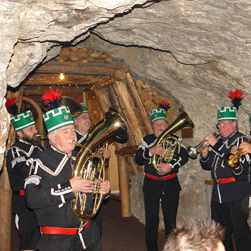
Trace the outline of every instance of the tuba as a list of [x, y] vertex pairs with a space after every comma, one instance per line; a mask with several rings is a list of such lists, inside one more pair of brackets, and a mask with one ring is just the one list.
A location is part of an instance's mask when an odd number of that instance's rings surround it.
[[[87, 204], [89, 194], [81, 193], [75, 193], [75, 198], [71, 202], [71, 209], [78, 219], [84, 222], [94, 217], [98, 211], [101, 205], [103, 199], [103, 195], [99, 194], [100, 183], [105, 180], [105, 171], [104, 160], [99, 154], [95, 154], [94, 152], [96, 148], [106, 141], [111, 138], [115, 141], [124, 140], [127, 138], [127, 128], [126, 124], [120, 115], [114, 110], [111, 107], [108, 112], [105, 113], [104, 119], [100, 121], [97, 125], [93, 127], [88, 135], [85, 143], [82, 147], [77, 156], [72, 172], [72, 177], [80, 177], [86, 179], [92, 180], [94, 184], [94, 190], [91, 197], [93, 206], [89, 207]], [[100, 162], [96, 165], [92, 165], [94, 158]]]
[[[185, 127], [189, 127], [193, 128], [195, 126], [194, 125], [191, 119], [187, 114], [186, 112], [182, 112], [174, 122], [164, 131], [162, 133], [158, 139], [155, 145], [161, 144], [164, 149], [166, 150], [163, 156], [157, 156], [155, 153], [153, 156], [152, 163], [156, 170], [159, 171], [159, 169], [158, 165], [164, 161], [166, 162], [170, 162], [173, 158], [176, 149], [178, 149], [178, 154], [180, 151], [180, 143], [179, 141], [176, 137], [172, 136], [170, 136], [179, 130]], [[168, 142], [165, 142], [169, 140], [170, 139], [176, 140], [176, 144], [174, 146]]]

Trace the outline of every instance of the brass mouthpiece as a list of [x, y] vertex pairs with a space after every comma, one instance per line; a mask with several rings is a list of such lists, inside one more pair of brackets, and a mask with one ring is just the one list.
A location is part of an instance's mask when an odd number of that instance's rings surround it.
[[82, 149], [83, 145], [79, 143], [72, 140], [71, 143], [72, 144], [77, 145], [75, 146], [80, 146]]

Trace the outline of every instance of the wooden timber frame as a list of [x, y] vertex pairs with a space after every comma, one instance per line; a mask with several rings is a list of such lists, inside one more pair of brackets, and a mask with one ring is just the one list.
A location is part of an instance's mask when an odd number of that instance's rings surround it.
[[[0, 219], [0, 233], [1, 237], [0, 240], [0, 244], [1, 250], [10, 251], [11, 249], [11, 226], [12, 204], [12, 190], [11, 190], [7, 171], [6, 158], [5, 156], [4, 161], [3, 168], [2, 172], [0, 176], [0, 191], [1, 189], [0, 196], [0, 212], [1, 216]], [[20, 112], [21, 107], [21, 103], [20, 100], [22, 100], [23, 92], [23, 88], [20, 88], [17, 92], [13, 93], [12, 92], [8, 92], [6, 98], [11, 98], [16, 97], [17, 101], [18, 111]], [[10, 123], [9, 135], [6, 144], [6, 152], [15, 142], [15, 132], [14, 128]]]
[[[25, 87], [24, 96], [32, 97], [35, 102], [39, 103], [38, 96], [41, 100], [41, 93], [51, 87], [55, 88], [59, 87], [63, 95], [72, 97], [76, 99], [81, 96], [83, 92], [89, 92], [94, 93], [102, 111], [103, 116], [111, 106], [116, 110], [126, 122], [128, 130], [128, 141], [123, 144], [115, 142], [114, 143], [116, 149], [115, 153], [118, 159], [119, 186], [122, 209], [122, 216], [127, 217], [131, 216], [130, 207], [129, 184], [130, 180], [129, 169], [134, 176], [143, 170], [135, 163], [134, 158], [137, 146], [140, 144], [140, 140], [147, 134], [153, 133], [148, 115], [135, 83], [126, 64], [110, 63], [109, 58], [104, 58], [104, 55], [94, 55], [92, 59], [83, 58], [77, 62], [72, 62], [72, 59], [76, 57], [77, 53], [82, 55], [86, 54], [86, 50], [82, 49], [77, 49], [72, 47], [69, 49], [65, 49], [56, 60], [50, 61], [36, 69], [34, 73], [30, 74], [24, 82]], [[58, 81], [58, 75], [63, 72], [68, 76], [63, 82]], [[134, 149], [134, 153], [128, 148]], [[71, 59], [68, 57], [72, 53]], [[98, 53], [92, 52], [92, 55]]]
[[[95, 72], [99, 74], [106, 71], [114, 74], [108, 76], [100, 75], [99, 78], [95, 79], [85, 87], [85, 91], [94, 93], [99, 104], [103, 114], [104, 114], [108, 111], [110, 107], [114, 108], [124, 120], [128, 129], [128, 138], [127, 142], [123, 144], [115, 142], [114, 143], [116, 149], [115, 153], [118, 159], [119, 186], [121, 202], [121, 213], [123, 217], [131, 217], [130, 202], [130, 180], [129, 169], [131, 168], [133, 175], [136, 175], [143, 170], [134, 162], [135, 154], [141, 139], [146, 135], [152, 133], [152, 129], [149, 117], [131, 74], [127, 72], [122, 73], [122, 69], [126, 69], [126, 66], [117, 65], [113, 68], [107, 64], [101, 64], [101, 73], [97, 71], [97, 65], [93, 64], [87, 66], [87, 70], [88, 74]], [[56, 73], [63, 72], [69, 72], [70, 64], [64, 65], [64, 69], [60, 68], [64, 64], [55, 62], [57, 64], [47, 63], [36, 70], [36, 74], [48, 73], [48, 71]], [[34, 102], [28, 97], [33, 95], [36, 91], [24, 87], [24, 93], [23, 102], [30, 105], [34, 109], [37, 116], [42, 116], [40, 109], [37, 109], [37, 105], [38, 101]], [[26, 87], [29, 86], [38, 84], [31, 75], [28, 80], [25, 81]], [[48, 89], [52, 84], [45, 83], [43, 87], [39, 89], [39, 95], [45, 91], [42, 89]], [[40, 134], [43, 134], [41, 118], [37, 123]], [[62, 88], [62, 94], [65, 95], [70, 91], [65, 88]], [[74, 68], [74, 72], [81, 71]], [[78, 63], [79, 67], [82, 64]]]
[[148, 116], [134, 82], [132, 77], [129, 72], [126, 75], [126, 80], [122, 81], [116, 81], [108, 87], [104, 88], [98, 88], [98, 86], [93, 87], [95, 94], [103, 113], [107, 112], [110, 107], [113, 107], [124, 119], [128, 129], [128, 141], [124, 144], [119, 144], [115, 142], [116, 151], [114, 152], [118, 155], [119, 171], [119, 184], [121, 200], [122, 217], [127, 217], [131, 216], [130, 205], [129, 175], [128, 166], [128, 161], [135, 176], [139, 173], [138, 167], [134, 160], [135, 154], [141, 139], [147, 134], [153, 133]]

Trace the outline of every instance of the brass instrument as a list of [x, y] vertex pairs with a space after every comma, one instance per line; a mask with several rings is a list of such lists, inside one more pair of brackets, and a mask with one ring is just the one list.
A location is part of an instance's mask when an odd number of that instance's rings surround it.
[[[120, 115], [114, 110], [110, 108], [110, 110], [105, 113], [104, 119], [99, 122], [90, 132], [87, 137], [86, 141], [83, 145], [77, 156], [76, 161], [74, 165], [72, 173], [72, 177], [80, 177], [86, 179], [92, 180], [95, 185], [95, 188], [92, 194], [93, 200], [93, 208], [87, 208], [87, 194], [83, 193], [75, 193], [75, 198], [71, 202], [71, 206], [72, 210], [79, 220], [85, 222], [90, 219], [93, 218], [99, 209], [104, 195], [99, 194], [100, 183], [105, 180], [105, 174], [104, 159], [99, 155], [94, 153], [96, 148], [104, 142], [111, 138], [115, 141], [125, 139], [127, 138], [127, 128], [126, 124]], [[100, 165], [92, 165], [92, 163], [94, 158], [100, 160]]]
[[[204, 139], [205, 140], [202, 140], [199, 144], [194, 147], [190, 146], [187, 148], [187, 152], [190, 158], [191, 157], [192, 159], [196, 159], [198, 154], [199, 154], [209, 145], [206, 142], [208, 141]], [[219, 132], [216, 131], [211, 134], [216, 138], [218, 137], [223, 130], [222, 130]]]
[[[160, 156], [159, 156], [155, 154], [153, 156], [152, 163], [156, 170], [159, 171], [159, 169], [158, 165], [164, 161], [169, 163], [172, 159], [177, 147], [178, 147], [178, 154], [180, 151], [180, 144], [179, 140], [175, 137], [170, 135], [172, 135], [173, 134], [184, 127], [189, 127], [193, 128], [195, 126], [194, 125], [191, 119], [187, 114], [186, 112], [182, 112], [174, 122], [164, 131], [162, 133], [158, 139], [155, 145], [157, 145], [161, 144], [164, 149], [166, 150], [164, 155]], [[176, 143], [175, 145], [170, 142], [165, 142], [169, 140], [167, 139], [173, 139], [177, 142]]]
[[[227, 165], [232, 168], [236, 168], [240, 165], [239, 160], [243, 154], [242, 152], [242, 148], [238, 148], [237, 153], [235, 154], [230, 153], [226, 154], [224, 160]], [[246, 142], [249, 143], [251, 142], [251, 138]]]
[[[67, 96], [62, 96], [62, 98], [60, 100], [60, 106], [68, 106], [71, 114], [72, 118], [76, 118], [77, 117], [83, 113], [83, 108], [81, 104], [79, 102], [72, 98]], [[42, 104], [42, 108], [46, 111], [48, 111], [48, 109]]]

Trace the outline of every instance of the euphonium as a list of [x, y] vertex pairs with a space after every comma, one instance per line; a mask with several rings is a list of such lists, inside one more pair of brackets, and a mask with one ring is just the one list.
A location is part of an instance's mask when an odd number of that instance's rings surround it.
[[[201, 153], [208, 145], [206, 140], [204, 140], [206, 139], [202, 140], [199, 144], [194, 147], [190, 146], [187, 148], [187, 152], [189, 156], [190, 157], [194, 159], [196, 159], [197, 155]], [[216, 131], [211, 134], [216, 138], [219, 136], [222, 131], [220, 132], [219, 132]]]
[[[105, 113], [104, 120], [101, 120], [90, 132], [85, 143], [82, 147], [77, 156], [76, 161], [74, 165], [72, 173], [72, 177], [80, 177], [86, 179], [92, 180], [95, 185], [95, 188], [93, 192], [93, 208], [88, 208], [86, 202], [87, 204], [87, 194], [83, 193], [75, 193], [75, 198], [71, 202], [71, 206], [72, 210], [79, 220], [85, 222], [90, 219], [93, 218], [99, 209], [104, 195], [98, 194], [100, 182], [105, 180], [105, 174], [104, 159], [98, 154], [93, 153], [97, 147], [112, 137], [114, 141], [118, 140], [127, 139], [127, 128], [126, 124], [119, 114], [114, 110], [110, 109], [109, 111]], [[95, 165], [92, 164], [94, 158], [99, 161], [99, 164]]]
[[[230, 167], [232, 168], [236, 168], [240, 165], [239, 160], [243, 154], [241, 148], [238, 148], [237, 152], [238, 153], [234, 154], [229, 153], [225, 155], [225, 159], [224, 159], [226, 164]], [[246, 142], [249, 143], [251, 142], [251, 138]]]
[[[159, 156], [155, 154], [153, 156], [152, 163], [156, 170], [159, 171], [159, 169], [158, 165], [164, 161], [166, 162], [170, 162], [173, 158], [175, 152], [178, 146], [178, 150], [177, 153], [181, 152], [180, 151], [180, 143], [179, 141], [176, 137], [172, 136], [170, 136], [179, 130], [185, 127], [189, 127], [193, 128], [195, 126], [194, 125], [191, 119], [187, 114], [186, 112], [182, 112], [174, 122], [164, 131], [162, 133], [158, 139], [155, 145], [157, 145], [161, 144], [164, 149], [166, 150], [164, 155], [160, 156]], [[165, 143], [170, 139], [174, 139], [177, 143], [173, 146], [175, 144], [169, 143]]]

